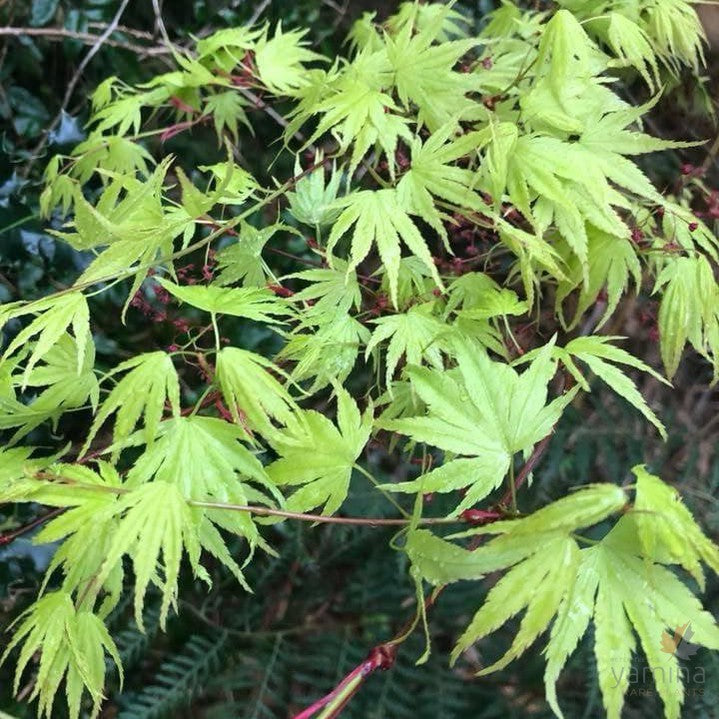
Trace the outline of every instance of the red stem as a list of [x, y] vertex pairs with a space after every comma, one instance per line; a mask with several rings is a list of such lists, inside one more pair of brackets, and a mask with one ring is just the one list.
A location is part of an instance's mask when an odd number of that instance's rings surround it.
[[373, 670], [370, 667], [370, 660], [366, 659], [359, 665], [349, 672], [337, 685], [333, 690], [296, 715], [293, 719], [308, 719], [334, 699], [343, 688], [353, 679], [358, 675], [366, 671], [369, 675]]
[[58, 516], [64, 512], [66, 508], [63, 507], [55, 509], [25, 525], [13, 531], [0, 535], [0, 547], [8, 545], [21, 536], [31, 531], [46, 522]]
[[[525, 482], [530, 474], [539, 462], [546, 450], [553, 435], [553, 430], [548, 435], [537, 444], [529, 458], [523, 466], [515, 479], [514, 485], [515, 491], [521, 487]], [[504, 506], [511, 500], [511, 490], [507, 490], [501, 501]]]
[[372, 648], [366, 659], [349, 672], [336, 686], [333, 690], [293, 717], [293, 719], [309, 719], [317, 712], [328, 704], [353, 680], [359, 675], [363, 678], [337, 707], [327, 719], [335, 719], [341, 713], [358, 690], [367, 677], [374, 673], [378, 669], [388, 670], [394, 663], [397, 650], [397, 646], [389, 642]]

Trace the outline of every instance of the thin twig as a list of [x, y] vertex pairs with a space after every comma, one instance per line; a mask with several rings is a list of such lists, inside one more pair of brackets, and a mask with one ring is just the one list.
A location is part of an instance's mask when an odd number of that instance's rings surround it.
[[[116, 27], [116, 31], [125, 34], [142, 39], [153, 41], [154, 37], [151, 33], [119, 24]], [[107, 23], [99, 22], [88, 22], [88, 27], [103, 30], [107, 27]]]
[[[319, 515], [278, 510], [254, 505], [239, 505], [224, 503], [208, 502], [189, 500], [189, 505], [201, 508], [218, 509], [233, 511], [242, 511], [261, 516], [273, 516], [304, 521], [321, 523], [366, 526], [408, 526], [412, 520], [401, 518], [375, 518], [343, 517]], [[425, 525], [432, 525], [456, 523], [463, 523], [463, 518], [454, 518], [438, 517], [436, 518], [421, 518], [418, 523]]]
[[[193, 500], [187, 500], [188, 505], [199, 508], [246, 512], [254, 515], [285, 518], [318, 523], [339, 524], [363, 526], [408, 526], [413, 520], [404, 518], [348, 517], [328, 516], [294, 512], [254, 505], [244, 505], [228, 503]], [[124, 495], [130, 492], [129, 488], [78, 482], [63, 476], [45, 472], [38, 472], [34, 478], [76, 487], [79, 489]], [[464, 523], [464, 519], [460, 517], [435, 517], [419, 519], [419, 523], [425, 525], [431, 525]]]
[[24, 169], [23, 174], [27, 178], [35, 161], [45, 146], [51, 133], [60, 122], [70, 102], [76, 86], [89, 63], [115, 30], [130, 0], [123, 0], [112, 20], [106, 29], [97, 39], [83, 59], [68, 84], [60, 109], [51, 124], [45, 131], [40, 141], [33, 151], [31, 159]]
[[0, 535], [0, 547], [8, 545], [21, 536], [31, 531], [37, 527], [65, 512], [66, 508], [62, 507], [53, 510], [27, 524], [22, 526], [15, 530]]
[[247, 25], [254, 25], [261, 16], [270, 4], [271, 0], [263, 0], [257, 7], [248, 21]]
[[[532, 453], [529, 458], [522, 467], [515, 479], [513, 485], [515, 491], [521, 487], [539, 462], [546, 450], [550, 442], [553, 435], [553, 431], [536, 445]], [[505, 505], [512, 499], [512, 489], [510, 488], [502, 498], [501, 503]]]
[[[261, 110], [276, 122], [277, 124], [286, 129], [289, 123], [282, 115], [269, 105], [261, 98], [256, 94], [247, 88], [239, 86], [237, 89], [243, 96], [251, 102], [254, 107]], [[313, 153], [317, 151], [316, 146], [311, 143], [307, 143], [304, 135], [298, 129], [293, 133], [293, 137], [303, 144], [307, 149]]]
[[163, 18], [159, 0], [152, 0], [152, 4], [155, 17], [156, 25], [159, 30], [163, 40], [171, 51], [174, 46], [169, 37]]
[[[57, 40], [72, 39], [88, 45], [95, 45], [101, 36], [93, 33], [74, 31], [64, 28], [40, 28], [18, 27], [0, 27], [0, 36], [28, 37], [40, 37], [50, 40]], [[134, 53], [142, 55], [151, 55], [168, 54], [168, 49], [163, 46], [145, 46], [107, 38], [103, 44], [109, 46], [125, 49]]]

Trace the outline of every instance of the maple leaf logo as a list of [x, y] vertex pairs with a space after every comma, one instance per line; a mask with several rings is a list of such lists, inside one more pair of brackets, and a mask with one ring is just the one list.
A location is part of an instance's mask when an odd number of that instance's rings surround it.
[[689, 622], [685, 624], [675, 628], [673, 635], [665, 631], [661, 635], [661, 651], [665, 653], [672, 654], [681, 659], [687, 659], [694, 655], [698, 650], [698, 646], [690, 643], [694, 633]]

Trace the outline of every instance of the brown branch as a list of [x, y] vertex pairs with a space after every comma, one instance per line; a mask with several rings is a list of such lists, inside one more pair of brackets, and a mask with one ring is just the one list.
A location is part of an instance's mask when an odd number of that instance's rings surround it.
[[[357, 517], [345, 517], [329, 516], [294, 512], [254, 505], [244, 505], [228, 503], [193, 500], [187, 500], [188, 505], [201, 508], [244, 512], [259, 516], [267, 516], [319, 523], [365, 526], [408, 526], [413, 519], [395, 518]], [[63, 476], [45, 472], [38, 472], [33, 476], [38, 479], [76, 487], [79, 489], [112, 493], [119, 495], [124, 495], [130, 492], [129, 488], [82, 483]], [[465, 519], [461, 517], [435, 517], [419, 519], [419, 524], [425, 525], [432, 525], [464, 523]]]
[[[539, 462], [544, 454], [550, 442], [553, 435], [553, 430], [548, 435], [537, 444], [529, 458], [523, 466], [514, 481], [514, 491], [520, 488], [525, 482], [530, 474]], [[506, 505], [511, 499], [512, 492], [510, 488], [505, 494], [502, 499], [501, 504]]]
[[53, 510], [27, 524], [22, 526], [17, 529], [0, 535], [0, 547], [6, 546], [10, 544], [16, 539], [48, 521], [58, 516], [64, 512], [66, 508], [62, 507]]
[[[116, 30], [118, 32], [142, 39], [152, 41], [156, 40], [152, 33], [135, 29], [118, 23]], [[88, 22], [88, 27], [103, 30], [107, 28], [108, 24], [103, 22]]]
[[263, 0], [255, 9], [251, 17], [247, 23], [250, 26], [256, 23], [268, 7], [270, 4], [271, 0]]
[[[310, 719], [323, 709], [322, 717], [329, 719], [336, 719], [361, 687], [369, 676], [379, 669], [388, 670], [394, 665], [399, 647], [407, 637], [409, 632], [415, 627], [416, 617], [408, 620], [400, 631], [390, 640], [372, 648], [365, 659], [348, 673], [330, 692], [293, 717], [293, 719]], [[436, 601], [445, 586], [440, 586], [425, 599], [423, 612], [426, 612]]]
[[[238, 505], [226, 503], [189, 500], [188, 504], [195, 507], [247, 512], [260, 516], [274, 516], [284, 518], [321, 523], [366, 526], [408, 526], [412, 521], [411, 519], [395, 518], [376, 518], [342, 517], [300, 513], [274, 509], [253, 505]], [[425, 525], [432, 525], [456, 523], [464, 523], [462, 517], [452, 518], [434, 517], [436, 518], [421, 518], [418, 523]]]
[[[95, 45], [101, 36], [93, 33], [74, 31], [64, 28], [44, 28], [14, 27], [0, 27], [0, 36], [23, 37], [40, 37], [50, 40], [60, 41], [66, 39], [72, 39], [88, 45]], [[170, 52], [165, 46], [145, 46], [107, 38], [104, 42], [104, 45], [125, 49], [134, 53], [142, 55], [155, 55], [166, 54]]]

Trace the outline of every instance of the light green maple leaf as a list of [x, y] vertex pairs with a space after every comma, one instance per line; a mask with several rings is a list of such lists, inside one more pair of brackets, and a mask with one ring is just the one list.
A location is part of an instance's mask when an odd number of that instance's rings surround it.
[[276, 94], [291, 94], [298, 88], [305, 84], [306, 70], [303, 63], [319, 60], [326, 60], [323, 56], [306, 48], [308, 42], [302, 39], [310, 30], [294, 30], [283, 32], [281, 24], [278, 24], [273, 37], [269, 40], [267, 28], [256, 43], [255, 60], [259, 77], [263, 84], [271, 91]]
[[275, 235], [277, 231], [287, 229], [284, 225], [273, 225], [258, 229], [246, 223], [241, 223], [237, 241], [225, 247], [217, 253], [216, 257], [219, 273], [214, 283], [221, 286], [231, 285], [240, 282], [243, 286], [254, 287], [265, 287], [271, 272], [261, 255], [267, 242]]
[[[606, 289], [607, 298], [606, 309], [595, 329], [601, 328], [612, 315], [632, 279], [636, 288], [641, 285], [642, 268], [635, 248], [629, 240], [597, 230], [590, 225], [587, 229], [587, 262], [588, 270], [585, 278], [584, 270], [576, 255], [568, 251], [566, 259], [565, 278], [559, 282], [555, 304], [561, 320], [570, 329], [576, 327], [584, 313], [596, 302], [602, 290]], [[573, 318], [567, 323], [561, 312], [561, 304], [575, 289], [579, 289]]]
[[433, 32], [436, 41], [443, 42], [453, 37], [466, 36], [468, 19], [464, 15], [448, 6], [441, 3], [427, 3], [403, 2], [395, 13], [387, 19], [386, 26], [389, 33], [395, 35], [406, 29], [407, 25], [414, 28], [418, 33], [429, 31]]
[[[594, 618], [595, 630], [595, 649], [600, 687], [609, 719], [619, 719], [629, 683], [635, 632], [652, 670], [668, 719], [679, 719], [683, 691], [677, 657], [660, 651], [662, 632], [690, 622], [699, 643], [713, 649], [719, 647], [719, 626], [680, 578], [648, 557], [637, 533], [635, 513], [625, 514], [602, 540], [581, 551], [574, 537], [575, 530], [590, 526], [623, 509], [627, 498], [619, 486], [605, 484], [588, 486], [524, 518], [497, 522], [450, 536], [500, 535], [470, 552], [424, 532], [407, 542], [413, 565], [433, 584], [476, 578], [503, 568], [510, 569], [494, 586], [453, 651], [453, 661], [477, 640], [494, 632], [514, 616], [525, 611], [512, 645], [502, 658], [479, 672], [483, 675], [502, 668], [526, 650], [554, 619], [545, 653], [547, 658], [545, 677], [547, 698], [556, 716], [563, 717], [556, 696], [556, 681], [563, 667]], [[707, 557], [715, 567], [717, 548], [701, 535], [692, 520], [680, 509], [655, 539], [677, 541], [678, 535], [673, 534], [680, 526], [689, 528], [700, 543], [693, 551], [708, 552]], [[655, 500], [670, 499], [657, 477], [650, 479]], [[655, 525], [647, 522], [644, 532], [653, 533]]]
[[434, 197], [444, 200], [461, 209], [480, 211], [488, 208], [473, 188], [476, 183], [475, 171], [452, 164], [462, 157], [475, 155], [489, 139], [487, 132], [471, 132], [455, 137], [456, 123], [449, 122], [431, 134], [424, 143], [418, 138], [414, 138], [410, 146], [412, 158], [411, 167], [403, 176], [397, 187], [402, 203], [407, 210], [428, 222], [446, 241], [447, 234], [442, 221], [444, 215], [436, 209]]
[[164, 278], [157, 278], [158, 282], [171, 294], [180, 300], [212, 314], [224, 314], [241, 317], [268, 324], [278, 324], [278, 317], [288, 316], [291, 312], [290, 305], [279, 299], [269, 289], [252, 287], [234, 288], [227, 288], [214, 285], [203, 286], [195, 285], [178, 285]]
[[221, 29], [197, 41], [196, 49], [199, 60], [216, 65], [226, 72], [231, 72], [243, 59], [247, 51], [254, 49], [256, 40], [262, 35], [263, 30], [259, 28], [253, 28], [246, 26]]
[[284, 428], [270, 439], [272, 446], [281, 457], [266, 468], [269, 476], [277, 485], [286, 486], [302, 485], [287, 500], [287, 508], [302, 513], [323, 506], [322, 513], [326, 515], [334, 514], [340, 507], [347, 495], [353, 467], [369, 439], [372, 427], [372, 408], [371, 404], [362, 415], [348, 392], [338, 385], [334, 385], [337, 398], [337, 425], [316, 410], [303, 410], [292, 415]]
[[715, 573], [719, 573], [719, 548], [703, 532], [683, 502], [677, 491], [658, 477], [648, 472], [644, 466], [638, 465], [632, 470], [637, 478], [635, 508], [637, 512], [632, 514], [644, 554], [660, 564], [678, 564], [691, 574], [703, 591], [705, 583], [701, 562], [706, 563]]
[[343, 315], [349, 312], [352, 307], [359, 309], [362, 299], [361, 290], [356, 273], [348, 268], [348, 263], [338, 258], [332, 258], [332, 267], [305, 270], [288, 275], [287, 278], [297, 279], [311, 283], [292, 296], [292, 301], [298, 303], [312, 301], [313, 305], [304, 307], [304, 318], [310, 317], [326, 317], [330, 315]]
[[127, 372], [114, 386], [100, 408], [89, 430], [81, 455], [86, 453], [98, 431], [111, 415], [116, 413], [112, 438], [118, 455], [123, 441], [131, 435], [141, 417], [144, 421], [144, 439], [148, 445], [152, 443], [158, 431], [165, 409], [165, 401], [169, 403], [173, 416], [180, 416], [180, 388], [179, 379], [170, 356], [164, 352], [158, 351], [138, 355], [116, 366], [105, 378], [112, 377], [118, 373]]
[[[49, 418], [55, 422], [63, 412], [82, 407], [88, 400], [95, 410], [99, 401], [99, 385], [94, 372], [95, 348], [92, 342], [86, 343], [81, 374], [77, 374], [77, 344], [72, 336], [65, 332], [44, 356], [41, 364], [35, 365], [27, 376], [23, 375], [21, 381], [24, 387], [47, 387], [27, 405], [15, 399], [14, 392], [5, 397], [0, 396], [0, 429], [19, 427], [8, 443], [13, 444]], [[15, 379], [9, 375], [7, 379], [11, 382]]]
[[291, 335], [277, 358], [296, 362], [292, 372], [292, 379], [298, 382], [315, 378], [308, 391], [314, 393], [334, 382], [342, 383], [346, 380], [356, 363], [361, 347], [369, 341], [370, 331], [350, 315], [345, 313], [335, 313], [321, 316], [312, 312], [308, 322], [303, 322]]
[[459, 59], [479, 42], [474, 38], [432, 44], [442, 29], [441, 23], [424, 28], [415, 33], [411, 24], [407, 23], [394, 37], [388, 35], [386, 39], [387, 56], [394, 74], [393, 80], [399, 97], [404, 106], [414, 103], [418, 109], [418, 124], [427, 126], [431, 131], [435, 131], [451, 119], [459, 117], [468, 111], [477, 112], [476, 104], [466, 97], [467, 93], [478, 88], [477, 78], [472, 73], [462, 73], [452, 70]]
[[706, 257], [698, 254], [692, 256], [670, 258], [657, 279], [654, 292], [663, 291], [658, 316], [661, 355], [668, 377], [672, 378], [678, 368], [685, 345], [687, 341], [701, 354], [713, 363], [715, 378], [719, 373], [719, 287], [714, 277], [714, 272]]
[[60, 295], [42, 299], [22, 307], [12, 312], [14, 318], [32, 313], [38, 315], [14, 337], [5, 350], [2, 359], [4, 361], [33, 338], [36, 338], [34, 346], [25, 366], [23, 374], [23, 387], [27, 384], [34, 366], [65, 336], [68, 329], [72, 328], [76, 352], [76, 374], [81, 375], [86, 358], [86, 346], [92, 342], [90, 329], [89, 310], [86, 299], [82, 292], [74, 291]]
[[[304, 176], [297, 182], [293, 191], [286, 194], [291, 214], [300, 222], [314, 227], [332, 224], [339, 215], [339, 210], [335, 205], [342, 177], [333, 162], [332, 170], [329, 180], [325, 183], [325, 168], [321, 166]], [[298, 159], [295, 164], [295, 174], [299, 175], [301, 170]], [[319, 164], [321, 157], [317, 154], [314, 161], [315, 165]]]
[[58, 591], [47, 594], [39, 599], [19, 617], [20, 623], [2, 658], [4, 662], [10, 652], [22, 642], [22, 649], [16, 666], [14, 690], [17, 694], [23, 672], [34, 655], [39, 654], [39, 664], [29, 700], [39, 697], [38, 713], [50, 719], [53, 714], [53, 702], [61, 681], [65, 678], [68, 710], [72, 719], [79, 718], [83, 693], [86, 689], [92, 700], [91, 718], [97, 717], [100, 710], [106, 668], [105, 653], [109, 655], [118, 668], [122, 681], [122, 665], [117, 647], [102, 621], [91, 612], [74, 606], [71, 595]]
[[275, 431], [272, 423], [273, 419], [283, 422], [288, 419], [292, 410], [296, 408], [295, 403], [285, 388], [273, 375], [287, 376], [273, 362], [256, 353], [232, 347], [225, 347], [217, 354], [216, 377], [227, 405], [236, 423], [249, 426], [263, 434], [270, 434]]
[[426, 243], [419, 230], [402, 206], [397, 190], [392, 189], [358, 191], [339, 201], [344, 210], [334, 225], [328, 240], [327, 251], [330, 256], [341, 237], [354, 225], [351, 244], [349, 269], [354, 269], [368, 255], [373, 244], [376, 245], [390, 283], [390, 292], [393, 303], [397, 307], [397, 285], [401, 253], [400, 240], [426, 265], [437, 285], [441, 288], [442, 284]]
[[229, 133], [236, 145], [238, 141], [238, 123], [244, 124], [252, 132], [254, 132], [245, 112], [247, 103], [237, 91], [226, 91], [214, 94], [206, 98], [203, 107], [204, 113], [212, 117], [219, 144], [221, 147], [225, 131]]
[[[615, 365], [623, 365], [635, 368], [650, 375], [662, 383], [670, 384], [667, 380], [643, 362], [621, 348], [611, 345], [611, 341], [623, 338], [608, 336], [584, 336], [572, 340], [563, 348], [556, 348], [554, 354], [566, 367], [584, 391], [590, 391], [590, 386], [575, 364], [574, 359], [578, 359], [585, 363], [594, 374], [615, 392], [641, 412], [657, 429], [665, 440], [667, 436], [665, 427], [644, 399], [631, 378]], [[530, 352], [519, 361], [523, 362], [532, 358], [535, 354]]]
[[339, 140], [341, 152], [345, 152], [354, 144], [348, 170], [351, 175], [369, 149], [377, 145], [385, 152], [391, 171], [394, 172], [394, 157], [399, 138], [410, 141], [411, 137], [407, 119], [397, 114], [398, 107], [387, 91], [391, 85], [391, 67], [385, 49], [378, 52], [362, 51], [350, 64], [328, 77], [323, 77], [305, 103], [300, 103], [294, 112], [294, 119], [287, 128], [285, 136], [288, 140], [302, 123], [314, 115], [321, 115], [317, 127], [307, 142], [313, 143], [330, 130]]
[[425, 303], [412, 306], [406, 313], [390, 315], [371, 321], [376, 325], [365, 351], [366, 359], [382, 343], [388, 340], [385, 363], [386, 371], [386, 382], [389, 387], [403, 354], [408, 365], [421, 365], [423, 360], [438, 370], [443, 369], [441, 336], [448, 334], [451, 330], [433, 314], [433, 303]]
[[[241, 443], [248, 438], [246, 432], [238, 425], [215, 418], [195, 415], [166, 420], [160, 424], [157, 438], [134, 463], [127, 476], [127, 484], [132, 487], [150, 481], [162, 481], [178, 485], [186, 498], [201, 501], [233, 502], [244, 505], [248, 497], [262, 499], [265, 504], [269, 498], [239, 481], [238, 476], [243, 478], [265, 490], [280, 503], [283, 499], [276, 488], [268, 479], [263, 467], [253, 453]], [[141, 435], [136, 435], [136, 442], [142, 441]]]
[[415, 391], [428, 408], [427, 415], [379, 422], [379, 426], [460, 456], [417, 480], [383, 487], [392, 491], [409, 492], [448, 492], [463, 487], [470, 487], [455, 513], [471, 506], [487, 495], [503, 481], [515, 453], [530, 451], [534, 444], [547, 436], [576, 391], [571, 391], [547, 404], [548, 384], [557, 369], [551, 357], [553, 343], [546, 345], [522, 376], [505, 363], [492, 361], [481, 347], [466, 341], [457, 342], [456, 353], [458, 368], [450, 372], [411, 367], [407, 371]]

